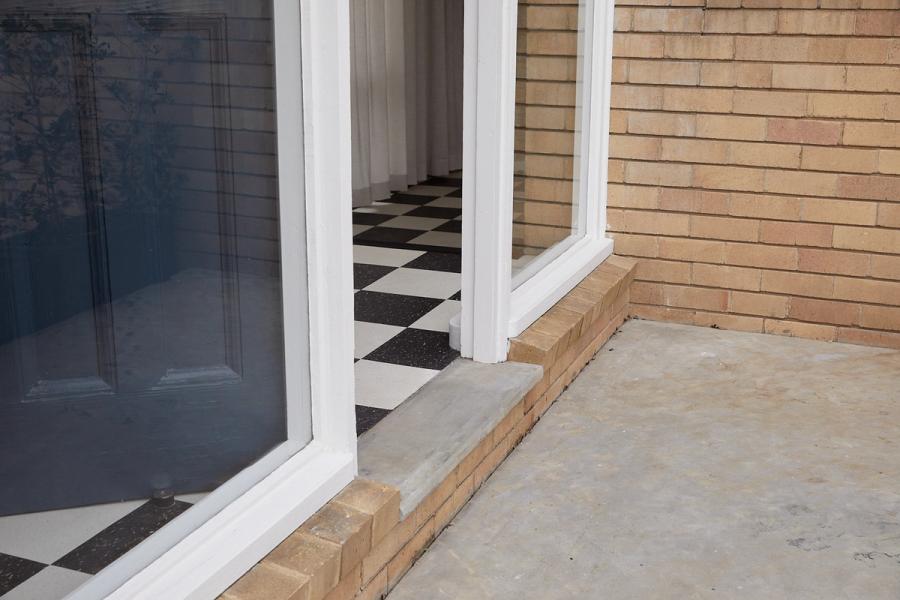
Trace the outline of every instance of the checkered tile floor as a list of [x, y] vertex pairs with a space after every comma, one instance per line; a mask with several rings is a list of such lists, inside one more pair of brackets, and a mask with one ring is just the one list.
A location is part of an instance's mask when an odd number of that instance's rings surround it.
[[133, 501], [19, 515], [0, 517], [0, 600], [55, 600], [63, 597], [201, 499], [206, 494], [194, 494], [176, 498], [172, 506], [162, 508], [146, 501]]
[[355, 368], [358, 435], [366, 431], [454, 360], [459, 354], [449, 347], [448, 325], [451, 318], [460, 311], [461, 180], [457, 177], [431, 179], [403, 193], [396, 193], [388, 200], [354, 210]]

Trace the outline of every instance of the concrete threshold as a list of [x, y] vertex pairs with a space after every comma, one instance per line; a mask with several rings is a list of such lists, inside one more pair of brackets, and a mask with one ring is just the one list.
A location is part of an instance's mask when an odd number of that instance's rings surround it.
[[358, 450], [360, 477], [380, 482], [400, 490], [402, 518], [409, 514], [446, 479], [467, 455], [478, 446], [541, 379], [544, 370], [538, 365], [511, 362], [496, 364], [482, 364], [459, 358], [360, 438]]

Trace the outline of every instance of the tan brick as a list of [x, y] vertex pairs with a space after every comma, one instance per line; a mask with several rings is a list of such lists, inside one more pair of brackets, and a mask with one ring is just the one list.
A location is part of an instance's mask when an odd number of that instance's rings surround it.
[[729, 143], [710, 140], [682, 139], [662, 139], [661, 143], [660, 158], [665, 161], [708, 163], [722, 164], [727, 161], [729, 153]]
[[897, 13], [898, 7], [893, 7], [893, 10], [887, 11], [859, 11], [856, 16], [854, 32], [858, 35], [871, 36], [896, 36], [900, 35], [900, 14]]
[[753, 219], [740, 219], [734, 218], [691, 215], [691, 237], [725, 240], [744, 241], [758, 241], [760, 222]]
[[877, 224], [880, 226], [900, 229], [900, 204], [888, 203], [880, 203], [878, 210], [878, 217]]
[[388, 587], [393, 588], [402, 577], [409, 569], [415, 561], [425, 550], [434, 538], [435, 534], [435, 522], [432, 518], [416, 533], [390, 561], [387, 566], [388, 582]]
[[772, 86], [777, 88], [806, 90], [810, 89], [819, 90], [842, 90], [846, 88], [847, 72], [847, 67], [835, 65], [816, 65], [804, 64], [800, 65], [788, 64], [774, 64], [772, 74]]
[[842, 197], [851, 198], [882, 200], [900, 201], [900, 178], [888, 176], [872, 175], [842, 175], [838, 177], [837, 188], [837, 194]]
[[764, 221], [760, 223], [759, 241], [765, 243], [784, 245], [831, 247], [833, 234], [833, 225], [769, 221]]
[[836, 325], [855, 325], [859, 323], [860, 308], [858, 304], [797, 297], [791, 300], [788, 318], [804, 321]]
[[763, 318], [726, 314], [701, 312], [697, 311], [694, 316], [692, 324], [703, 327], [715, 327], [721, 329], [736, 331], [755, 332], [762, 332], [764, 324]]
[[846, 89], [853, 91], [882, 92], [900, 92], [900, 71], [894, 66], [865, 66], [853, 65], [847, 67]]
[[801, 200], [796, 198], [758, 194], [749, 194], [733, 193], [731, 197], [729, 211], [730, 215], [737, 216], [784, 220], [799, 220], [801, 213]]
[[616, 184], [609, 184], [607, 202], [610, 207], [649, 209], [659, 208], [659, 188], [651, 187]]
[[767, 170], [765, 178], [765, 191], [775, 193], [830, 197], [837, 195], [838, 175], [817, 172], [797, 171]]
[[294, 532], [278, 545], [263, 561], [304, 575], [309, 578], [309, 600], [320, 600], [337, 585], [341, 574], [341, 545], [310, 534], [301, 529]]
[[629, 315], [635, 317], [651, 320], [669, 322], [688, 324], [693, 324], [696, 311], [690, 310], [659, 306], [632, 304], [629, 307]]
[[650, 160], [654, 160], [660, 158], [660, 139], [656, 138], [621, 135], [610, 135], [609, 140], [610, 156], [616, 158]]
[[654, 257], [658, 256], [658, 238], [651, 236], [616, 233], [611, 236], [614, 240], [615, 246], [615, 252], [622, 255], [642, 257]]
[[731, 295], [729, 309], [730, 312], [767, 317], [784, 318], [787, 314], [789, 305], [789, 296], [784, 296], [734, 291]]
[[634, 9], [629, 7], [616, 7], [614, 11], [614, 29], [616, 32], [623, 31], [629, 31], [631, 28], [631, 22]]
[[725, 262], [732, 265], [747, 266], [777, 269], [796, 269], [798, 262], [798, 252], [796, 248], [774, 246], [752, 243], [727, 243], [725, 250]]
[[730, 160], [733, 164], [753, 166], [762, 166], [786, 168], [796, 168], [800, 166], [801, 147], [794, 145], [734, 142], [730, 146]]
[[361, 577], [362, 565], [358, 564], [352, 571], [342, 578], [338, 585], [326, 596], [324, 600], [353, 600], [361, 589], [362, 584]]
[[630, 60], [628, 74], [628, 82], [638, 84], [673, 85], [697, 85], [700, 77], [700, 62], [656, 60]]
[[664, 305], [679, 308], [691, 308], [721, 312], [727, 310], [729, 293], [727, 290], [721, 290], [691, 287], [670, 285], [664, 285], [662, 289]]
[[391, 530], [387, 536], [364, 558], [362, 565], [362, 580], [364, 584], [378, 576], [388, 563], [413, 536], [417, 532], [415, 514], [409, 515]]
[[649, 110], [657, 110], [662, 108], [663, 96], [663, 88], [657, 87], [613, 84], [611, 94], [611, 107], [616, 108], [623, 108]]
[[364, 479], [358, 478], [345, 487], [333, 500], [359, 511], [372, 516], [372, 544], [378, 544], [400, 520], [400, 494], [398, 490], [384, 484]]
[[627, 162], [624, 180], [629, 183], [686, 187], [691, 185], [693, 170], [692, 165], [664, 164], [653, 162]]
[[765, 187], [765, 170], [740, 167], [705, 165], [695, 165], [693, 173], [693, 186], [709, 189], [715, 189], [741, 191], [763, 191]]
[[854, 33], [855, 21], [855, 13], [851, 11], [841, 11], [819, 10], [812, 11], [802, 10], [784, 10], [779, 12], [777, 32], [783, 34], [834, 35], [849, 35]]
[[900, 280], [900, 256], [876, 255], [871, 256], [871, 263], [870, 272], [871, 276], [888, 279]]
[[861, 310], [861, 317], [860, 324], [864, 327], [883, 330], [900, 331], [900, 308], [896, 307], [872, 306], [863, 306]]
[[460, 485], [451, 496], [438, 510], [435, 516], [435, 524], [436, 532], [440, 531], [446, 527], [474, 493], [474, 477], [471, 475], [460, 483]]
[[693, 265], [691, 275], [691, 283], [701, 286], [756, 291], [760, 289], [761, 272], [757, 269], [697, 263]]
[[615, 33], [613, 37], [613, 55], [617, 57], [654, 58], [662, 57], [664, 53], [665, 41], [665, 36], [661, 35], [626, 33]]
[[700, 115], [696, 122], [696, 136], [706, 138], [745, 140], [757, 141], [766, 139], [767, 119], [760, 117], [750, 117], [726, 115], [714, 115]]
[[866, 173], [876, 172], [878, 161], [878, 150], [866, 150], [828, 147], [809, 146], [803, 148], [802, 168], [806, 169], [839, 172]]
[[721, 192], [714, 192], [685, 188], [664, 188], [660, 190], [659, 205], [660, 210], [712, 214], [727, 214], [730, 194]]
[[834, 236], [834, 247], [839, 248], [869, 251], [881, 253], [900, 254], [900, 231], [896, 230], [843, 226], [836, 226]]
[[610, 117], [610, 133], [624, 133], [627, 131], [628, 117], [629, 112], [621, 110], [612, 110]]
[[221, 600], [309, 600], [310, 584], [309, 577], [301, 573], [275, 565], [263, 562], [254, 566], [220, 596]]
[[877, 304], [900, 305], [900, 282], [886, 281], [840, 277], [835, 277], [834, 298]]
[[764, 291], [825, 299], [833, 297], [834, 283], [834, 277], [823, 275], [777, 271], [763, 271], [761, 289]]
[[734, 95], [734, 112], [749, 115], [805, 116], [808, 101], [807, 94], [803, 92], [791, 92], [760, 90], [735, 90]]
[[742, 5], [746, 8], [817, 8], [817, 0], [743, 0]]
[[814, 117], [869, 119], [883, 119], [885, 112], [885, 97], [880, 96], [857, 94], [810, 93], [808, 99], [808, 115]]
[[373, 517], [349, 506], [336, 503], [328, 503], [302, 525], [301, 530], [317, 537], [341, 545], [341, 576], [346, 575], [368, 554], [372, 547], [372, 527]]
[[649, 112], [630, 112], [627, 117], [627, 129], [628, 133], [659, 135], [684, 136], [693, 136], [696, 130], [697, 115], [689, 114], [655, 113]]
[[807, 198], [802, 200], [802, 217], [804, 221], [844, 224], [875, 225], [878, 205], [873, 202], [866, 202], [828, 199], [820, 198]]
[[[851, 328], [839, 328], [838, 333], [837, 341], [855, 344], [900, 349], [900, 334], [881, 331], [875, 331]], [[864, 312], [868, 307], [863, 307]]]
[[664, 56], [668, 58], [689, 59], [731, 59], [734, 55], [734, 38], [730, 36], [700, 36], [666, 35], [665, 39]]
[[713, 263], [724, 263], [725, 251], [725, 243], [720, 241], [672, 238], [658, 238], [658, 255], [662, 258]]
[[703, 33], [739, 33], [750, 34], [775, 33], [777, 26], [777, 11], [751, 11], [739, 9], [733, 10], [711, 10], [706, 12], [706, 17], [703, 22]]
[[729, 113], [732, 109], [734, 92], [730, 90], [705, 88], [684, 88], [666, 87], [663, 92], [663, 109], [669, 111], [701, 112], [710, 113]]
[[634, 31], [657, 32], [700, 32], [703, 24], [703, 10], [694, 8], [683, 9], [655, 8], [635, 8], [632, 26]]
[[882, 173], [889, 174], [900, 175], [900, 151], [894, 150], [880, 150], [878, 153], [878, 171]]
[[837, 334], [837, 328], [833, 326], [781, 320], [770, 319], [766, 319], [765, 324], [765, 332], [771, 334], [826, 341], [835, 341]]
[[842, 123], [831, 121], [799, 120], [792, 119], [771, 118], [768, 122], [767, 139], [771, 141], [793, 143], [828, 145], [834, 145], [840, 143], [842, 132]]
[[818, 273], [864, 276], [868, 274], [871, 257], [866, 254], [850, 252], [804, 248], [800, 248], [799, 253], [799, 271]]
[[639, 262], [637, 272], [637, 279], [647, 281], [688, 284], [691, 283], [691, 265], [688, 263], [659, 260], [646, 259]]
[[735, 41], [735, 60], [804, 62], [809, 58], [809, 39], [800, 37], [795, 38], [783, 36], [774, 37], [766, 36], [738, 36]]
[[663, 299], [663, 288], [661, 283], [652, 283], [639, 281], [635, 281], [632, 285], [630, 292], [631, 301], [640, 304], [652, 304], [656, 305], [662, 303]]
[[900, 123], [845, 122], [843, 130], [843, 143], [847, 145], [875, 147], [896, 148], [900, 147]]

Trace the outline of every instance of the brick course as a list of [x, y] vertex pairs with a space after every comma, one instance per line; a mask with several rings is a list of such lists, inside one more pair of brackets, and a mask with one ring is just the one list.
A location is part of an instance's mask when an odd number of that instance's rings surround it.
[[640, 258], [631, 314], [647, 318], [900, 348], [900, 153], [900, 0], [619, 0], [615, 20], [608, 219], [617, 254]]

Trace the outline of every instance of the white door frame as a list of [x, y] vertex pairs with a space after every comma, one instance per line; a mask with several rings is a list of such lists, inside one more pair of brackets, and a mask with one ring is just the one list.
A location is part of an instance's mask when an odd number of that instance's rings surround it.
[[[274, 8], [274, 34], [278, 136], [279, 193], [288, 434], [288, 440], [229, 481], [73, 592], [70, 599], [151, 599], [212, 598], [220, 594], [354, 478], [357, 464], [353, 387], [351, 192], [350, 133], [349, 5], [346, 1], [272, 0]], [[300, 440], [309, 427], [308, 409], [311, 405], [313, 440], [304, 446]]]
[[578, 238], [514, 290], [511, 281], [512, 212], [517, 0], [465, 0], [465, 56], [462, 302], [460, 337], [462, 355], [483, 362], [498, 362], [506, 359], [509, 338], [521, 333], [613, 252], [613, 241], [606, 237], [606, 199], [614, 0], [585, 0], [581, 17], [583, 74], [580, 82], [581, 128], [577, 186]]

